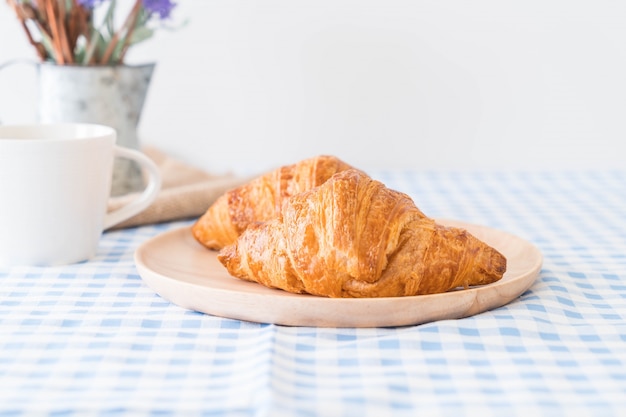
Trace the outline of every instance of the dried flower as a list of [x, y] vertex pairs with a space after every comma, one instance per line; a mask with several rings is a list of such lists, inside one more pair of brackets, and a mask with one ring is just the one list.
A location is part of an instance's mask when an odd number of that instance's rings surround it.
[[143, 0], [143, 5], [146, 10], [154, 13], [159, 14], [160, 19], [165, 19], [169, 17], [173, 8], [174, 8], [175, 4], [169, 0]]
[[[170, 0], [132, 0], [132, 6], [120, 25], [116, 25], [118, 0], [6, 0], [14, 11], [28, 38], [42, 61], [52, 61], [58, 64], [93, 65], [122, 64], [129, 47], [150, 38], [155, 32], [151, 24], [169, 19], [176, 3]], [[98, 22], [94, 19], [96, 15], [104, 17]]]
[[99, 4], [103, 2], [103, 0], [78, 0], [78, 4], [92, 9], [96, 7]]

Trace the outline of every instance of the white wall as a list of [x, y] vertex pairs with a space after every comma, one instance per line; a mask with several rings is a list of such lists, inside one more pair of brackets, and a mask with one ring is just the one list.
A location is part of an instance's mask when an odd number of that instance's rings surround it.
[[[128, 62], [157, 61], [158, 66], [140, 127], [141, 139], [206, 170], [246, 172], [262, 170], [320, 153], [333, 153], [362, 168], [469, 168], [473, 169], [615, 167], [626, 164], [626, 2], [615, 0], [434, 1], [412, 0], [274, 0], [252, 1], [222, 0], [180, 0], [176, 16], [189, 19], [189, 25], [175, 32], [159, 32], [156, 38], [132, 50]], [[33, 118], [35, 72], [25, 65], [0, 71], [0, 117], [6, 123], [27, 121]], [[35, 56], [7, 6], [0, 3], [0, 61]]]

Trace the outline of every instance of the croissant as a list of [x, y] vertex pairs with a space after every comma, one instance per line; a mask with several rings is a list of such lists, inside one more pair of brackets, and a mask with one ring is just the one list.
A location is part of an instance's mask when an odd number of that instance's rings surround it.
[[303, 160], [294, 164], [281, 167], [257, 178], [220, 196], [192, 226], [192, 232], [196, 240], [208, 248], [218, 250], [227, 245], [233, 243], [248, 226], [253, 223], [266, 221], [276, 216], [280, 211], [283, 201], [293, 195], [308, 190], [321, 184], [334, 174], [353, 167], [334, 156], [323, 155]]
[[331, 297], [386, 297], [441, 293], [459, 287], [488, 284], [501, 279], [506, 269], [506, 257], [462, 228], [444, 227], [422, 213], [408, 195], [388, 188], [357, 170], [347, 170], [337, 174], [320, 186], [293, 196], [286, 201], [280, 214], [271, 220], [250, 226], [234, 243], [223, 248], [218, 254], [218, 258], [232, 276], [292, 292]]

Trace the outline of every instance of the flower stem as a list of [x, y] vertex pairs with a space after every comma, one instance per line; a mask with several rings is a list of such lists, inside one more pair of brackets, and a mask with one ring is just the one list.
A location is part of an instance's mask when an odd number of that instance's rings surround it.
[[[115, 32], [100, 61], [101, 64], [106, 64], [110, 59], [122, 36], [123, 36], [123, 48], [125, 48], [134, 29], [142, 4], [142, 0], [136, 0], [130, 13], [119, 31]], [[122, 59], [118, 58], [118, 63], [122, 63]]]
[[[42, 61], [47, 59], [47, 53], [45, 49], [41, 43], [34, 40], [33, 36], [26, 23], [27, 20], [30, 20], [22, 4], [18, 4], [15, 0], [7, 0], [8, 4], [14, 11], [22, 27], [26, 34], [27, 38], [29, 42], [35, 49], [39, 57]], [[32, 9], [30, 12], [32, 15]]]
[[54, 4], [53, 0], [43, 0], [45, 10], [49, 18], [52, 35], [52, 45], [54, 49], [56, 61], [57, 63], [62, 65], [65, 64], [65, 59], [63, 53], [63, 49], [61, 45], [60, 36], [60, 30], [58, 26], [58, 20], [56, 16]]
[[64, 0], [58, 2], [57, 15], [57, 22], [59, 33], [59, 41], [64, 59], [66, 63], [70, 64], [74, 62], [73, 57], [72, 51], [70, 47], [70, 43], [68, 37], [68, 33], [65, 20], [66, 14], [66, 4]]

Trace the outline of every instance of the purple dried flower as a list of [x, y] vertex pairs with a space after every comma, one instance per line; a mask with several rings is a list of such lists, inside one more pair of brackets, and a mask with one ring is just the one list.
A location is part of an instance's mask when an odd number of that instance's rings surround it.
[[152, 14], [158, 14], [161, 20], [168, 18], [176, 4], [169, 0], [143, 0], [143, 5], [146, 11]]
[[78, 0], [78, 4], [86, 8], [91, 9], [95, 8], [97, 6], [105, 0]]

